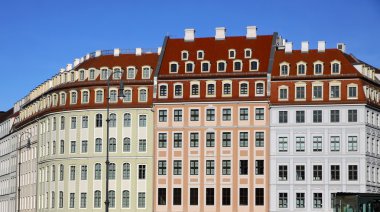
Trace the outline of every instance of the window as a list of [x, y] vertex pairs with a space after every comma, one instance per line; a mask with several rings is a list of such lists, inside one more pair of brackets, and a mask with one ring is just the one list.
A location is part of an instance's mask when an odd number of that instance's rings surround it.
[[193, 72], [194, 70], [194, 63], [190, 62], [189, 62], [187, 63], [186, 64], [186, 72]]
[[63, 208], [63, 193], [61, 190], [59, 193], [59, 208]]
[[206, 160], [206, 175], [214, 175], [215, 164], [214, 160]]
[[321, 181], [322, 179], [322, 165], [313, 165], [313, 180], [316, 181]]
[[224, 108], [226, 109], [222, 109], [222, 120], [225, 121], [231, 121], [231, 109], [229, 108]]
[[101, 78], [102, 80], [106, 80], [108, 77], [109, 76], [108, 69], [102, 69], [101, 72]]
[[222, 146], [225, 147], [231, 147], [231, 132], [223, 132], [222, 135]]
[[125, 113], [124, 116], [124, 127], [131, 127], [131, 114], [129, 113]]
[[55, 165], [52, 165], [52, 172], [51, 181], [55, 182], [53, 181], [55, 181], [56, 173]]
[[313, 99], [322, 99], [322, 95], [323, 95], [322, 89], [323, 87], [319, 85], [314, 85], [313, 88]]
[[90, 69], [90, 73], [89, 76], [90, 80], [96, 79], [95, 78], [95, 70], [94, 69]]
[[322, 121], [322, 110], [313, 110], [313, 123], [321, 123]]
[[174, 95], [175, 97], [179, 97], [182, 96], [182, 85], [175, 85], [174, 88], [175, 88]]
[[305, 166], [303, 165], [296, 165], [296, 180], [299, 181], [304, 181], [305, 179]]
[[330, 170], [330, 174], [332, 182], [333, 181], [339, 181], [340, 179], [340, 169], [339, 165], [331, 165]]
[[109, 166], [109, 179], [114, 180], [115, 180], [116, 172], [116, 167], [115, 163], [110, 163]]
[[150, 77], [150, 68], [148, 67], [143, 67], [142, 78], [145, 79], [149, 79]]
[[305, 87], [303, 86], [297, 86], [296, 89], [296, 99], [305, 99]]
[[170, 73], [174, 73], [178, 72], [178, 64], [176, 63], [171, 63], [170, 66]]
[[109, 201], [109, 207], [111, 208], [115, 208], [115, 191], [111, 190], [110, 192], [109, 190], [109, 197], [108, 195]]
[[231, 189], [229, 188], [222, 188], [222, 205], [231, 205]]
[[158, 205], [166, 205], [166, 188], [158, 188]]
[[80, 70], [82, 71], [79, 71], [79, 78], [80, 80], [84, 80], [84, 74], [85, 76], [84, 70]]
[[191, 95], [195, 96], [199, 95], [199, 85], [197, 84], [192, 84], [191, 87]]
[[255, 111], [255, 120], [264, 120], [264, 108], [256, 108]]
[[239, 146], [242, 147], [248, 147], [248, 132], [240, 132], [239, 135]]
[[95, 127], [102, 127], [102, 114], [96, 114], [96, 120]]
[[248, 188], [240, 188], [239, 191], [239, 204], [242, 205], [248, 205]]
[[258, 71], [259, 67], [259, 62], [257, 60], [254, 60], [250, 61], [250, 70], [253, 71]]
[[214, 188], [206, 188], [206, 205], [214, 205]]
[[199, 121], [199, 110], [197, 109], [191, 109], [190, 112], [190, 121]]
[[279, 168], [279, 174], [278, 178], [279, 176], [279, 181], [287, 181], [288, 171], [287, 166], [285, 165], [280, 165]]
[[357, 122], [357, 110], [351, 109], [353, 110], [348, 110], [348, 122]]
[[61, 140], [60, 143], [60, 154], [64, 154], [64, 140]]
[[248, 116], [249, 116], [248, 112], [248, 108], [240, 108], [240, 120], [248, 120]]
[[255, 188], [255, 205], [264, 205], [264, 188]]
[[206, 121], [215, 121], [215, 109], [206, 109]]
[[255, 146], [258, 147], [264, 147], [264, 132], [255, 132]]
[[288, 194], [286, 193], [279, 193], [279, 208], [287, 208], [288, 206]]
[[102, 139], [100, 138], [96, 138], [95, 143], [95, 152], [102, 152]]
[[97, 90], [96, 93], [96, 103], [100, 103], [103, 102], [103, 91], [101, 90]]
[[116, 127], [116, 114], [112, 113], [110, 114], [109, 127]]
[[66, 103], [66, 94], [65, 93], [61, 93], [61, 98], [60, 103], [61, 105], [65, 105]]
[[199, 161], [197, 160], [190, 160], [190, 175], [198, 175]]
[[215, 133], [213, 132], [207, 132], [206, 135], [206, 147], [214, 147], [215, 145]]
[[97, 189], [94, 193], [94, 208], [100, 208], [101, 206], [101, 192], [98, 190]]
[[281, 152], [287, 152], [288, 150], [288, 138], [286, 137], [279, 137], [279, 142], [278, 149], [279, 147], [278, 151]]
[[81, 180], [87, 180], [87, 165], [82, 165], [81, 168]]
[[357, 151], [358, 144], [357, 143], [357, 136], [348, 136], [348, 151]]
[[69, 208], [74, 208], [75, 206], [75, 193], [70, 193], [70, 203]]
[[322, 208], [322, 193], [313, 193], [313, 208]]
[[305, 208], [305, 193], [296, 193], [296, 208]]
[[296, 111], [296, 123], [305, 123], [305, 111]]
[[188, 60], [189, 53], [187, 52], [189, 51], [182, 51], [181, 54], [181, 59], [184, 60]]
[[348, 168], [348, 180], [350, 181], [354, 181], [358, 180], [358, 166], [356, 165], [349, 165]]
[[322, 74], [323, 72], [323, 68], [322, 64], [314, 64], [314, 73], [318, 75], [318, 74]]
[[53, 117], [53, 131], [57, 130], [56, 129], [57, 124], [56, 119], [56, 117]]
[[287, 87], [285, 88], [280, 88], [279, 91], [279, 99], [285, 100], [283, 99], [288, 99], [288, 88]]
[[230, 175], [231, 173], [231, 160], [222, 160], [222, 175]]
[[190, 188], [190, 205], [198, 205], [198, 188]]
[[305, 152], [305, 137], [296, 137], [296, 152]]
[[200, 50], [198, 51], [197, 52], [197, 59], [200, 59], [198, 60], [203, 59], [204, 59], [204, 51]]
[[62, 116], [61, 117], [60, 130], [64, 130], [65, 128], [65, 118], [66, 117]]
[[167, 95], [167, 85], [160, 85], [159, 88], [159, 93], [160, 97], [166, 97]]
[[71, 104], [76, 104], [77, 102], [77, 93], [75, 92], [71, 92]]
[[167, 161], [165, 160], [159, 160], [158, 163], [158, 175], [166, 175], [167, 165]]
[[264, 83], [257, 83], [256, 86], [256, 95], [263, 95], [264, 93]]
[[130, 164], [128, 163], [124, 163], [123, 166], [123, 179], [125, 180], [129, 180], [130, 178]]
[[51, 193], [51, 208], [55, 208], [55, 193], [53, 190]]
[[338, 110], [330, 110], [330, 122], [334, 123], [339, 122], [340, 115], [340, 111]]
[[125, 208], [129, 208], [130, 202], [129, 204], [130, 200], [129, 202], [130, 198], [130, 194], [128, 190], [123, 190], [122, 195], [122, 207]]
[[147, 90], [143, 89], [142, 88], [139, 92], [139, 102], [146, 102], [147, 100]]
[[109, 96], [110, 102], [117, 102], [117, 91], [116, 90], [112, 90], [110, 91], [109, 92]]
[[70, 180], [75, 180], [75, 176], [76, 172], [75, 166], [70, 166]]
[[330, 139], [330, 151], [335, 152], [340, 151], [340, 137], [338, 136], [331, 136]]
[[357, 87], [355, 86], [349, 86], [348, 89], [348, 98], [357, 98]]
[[124, 96], [123, 101], [126, 102], [131, 102], [132, 100], [132, 90], [128, 89], [126, 90], [124, 90]]
[[146, 115], [140, 115], [139, 118], [139, 127], [146, 127]]
[[338, 63], [333, 63], [332, 66], [332, 74], [338, 74], [340, 71], [340, 64]]
[[76, 129], [77, 121], [76, 117], [71, 117], [71, 129]]
[[135, 77], [135, 68], [131, 67], [130, 66], [127, 70], [127, 79], [134, 79]]
[[231, 84], [229, 83], [224, 83], [223, 86], [223, 95], [231, 95], [232, 91], [231, 88]]
[[331, 193], [331, 201], [330, 199], [331, 203], [331, 206], [329, 207], [334, 208], [336, 204], [335, 200], [336, 198], [336, 193]]
[[240, 169], [238, 170], [240, 170], [239, 174], [242, 175], [248, 175], [248, 160], [241, 160], [239, 161], [240, 167], [239, 165]]
[[173, 136], [173, 147], [176, 148], [181, 148], [182, 146], [182, 133], [174, 133]]
[[287, 123], [288, 121], [288, 112], [286, 111], [279, 111], [279, 123]]
[[71, 141], [71, 149], [70, 153], [75, 153], [76, 151], [76, 141]]
[[130, 144], [130, 139], [129, 137], [125, 137], [123, 140], [123, 152], [130, 152], [131, 142]]
[[146, 139], [139, 139], [139, 152], [146, 152], [147, 151], [146, 146], [147, 146], [146, 141]]
[[138, 179], [141, 180], [146, 178], [146, 165], [138, 165], [138, 171], [139, 169], [138, 175]]
[[304, 64], [299, 64], [297, 67], [297, 71], [298, 75], [305, 75], [306, 73], [306, 65]]
[[230, 50], [228, 51], [229, 59], [234, 59], [236, 55], [236, 51], [234, 50]]
[[182, 197], [181, 192], [181, 188], [173, 188], [173, 205], [181, 205], [181, 200], [182, 198], [181, 195]]
[[116, 152], [116, 139], [114, 138], [110, 138], [109, 143], [109, 152]]
[[226, 63], [224, 62], [218, 62], [217, 64], [218, 68], [218, 72], [222, 72], [226, 70]]
[[87, 193], [81, 193], [81, 201], [80, 208], [86, 208], [87, 198]]
[[207, 84], [207, 95], [210, 96], [214, 96], [215, 94], [215, 84]]
[[198, 147], [199, 145], [199, 133], [190, 133], [190, 147]]
[[201, 68], [202, 72], [206, 72], [210, 71], [210, 63], [208, 62], [203, 62], [201, 63], [202, 69]]
[[244, 52], [244, 57], [247, 58], [251, 58], [252, 53], [251, 49], [245, 49]]
[[161, 148], [166, 148], [167, 146], [167, 134], [165, 133], [159, 133], [158, 147]]
[[182, 161], [180, 160], [174, 160], [173, 163], [173, 175], [182, 175]]
[[88, 128], [88, 116], [83, 116], [82, 119], [82, 128]]
[[60, 174], [59, 172], [60, 177], [59, 177], [61, 182], [62, 180], [63, 182], [64, 174], [64, 167], [61, 163], [60, 168]]
[[255, 170], [255, 174], [258, 175], [264, 175], [264, 160], [256, 160], [255, 163], [255, 168], [256, 166]]
[[241, 71], [242, 69], [242, 62], [240, 61], [234, 61], [233, 63], [234, 67], [234, 71]]
[[320, 136], [314, 136], [313, 139], [313, 152], [322, 152], [322, 137]]
[[53, 141], [52, 144], [53, 148], [51, 149], [53, 150], [52, 154], [56, 154], [56, 141]]
[[280, 70], [281, 68], [280, 75], [283, 76], [287, 76], [289, 73], [288, 68], [289, 70], [289, 66], [287, 65], [281, 65]]
[[340, 86], [334, 85], [335, 86], [330, 86], [330, 98], [340, 98]]

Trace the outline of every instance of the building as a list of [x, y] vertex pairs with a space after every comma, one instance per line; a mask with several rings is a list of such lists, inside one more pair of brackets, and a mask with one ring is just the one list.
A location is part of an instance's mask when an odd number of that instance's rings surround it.
[[247, 27], [246, 36], [226, 36], [226, 28], [216, 28], [215, 37], [195, 38], [195, 29], [185, 29], [185, 38], [166, 38], [164, 44], [157, 76], [157, 91], [154, 102], [155, 120], [155, 194], [154, 207], [155, 211], [267, 211], [269, 207], [269, 111], [267, 76], [270, 58], [274, 56], [276, 34], [272, 35], [256, 36], [256, 27]]
[[344, 44], [338, 44], [338, 49], [326, 49], [326, 42], [320, 41], [317, 49], [309, 49], [309, 42], [303, 42], [300, 50], [292, 50], [292, 43], [287, 43], [276, 51], [271, 80], [271, 125], [270, 129], [271, 137], [271, 150], [270, 155], [271, 171], [270, 176], [271, 202], [270, 211], [331, 211], [333, 207], [335, 194], [339, 192], [379, 192], [380, 179], [379, 167], [380, 163], [379, 116], [379, 81], [377, 77], [378, 70], [346, 53]]

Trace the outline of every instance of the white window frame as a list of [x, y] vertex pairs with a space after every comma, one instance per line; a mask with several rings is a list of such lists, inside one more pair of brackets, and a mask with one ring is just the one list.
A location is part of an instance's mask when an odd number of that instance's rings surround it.
[[[90, 93], [89, 89], [82, 89], [81, 92], [81, 104], [88, 104], [90, 100]], [[83, 94], [86, 90], [88, 93], [88, 101], [86, 102], [82, 101], [84, 100], [83, 95]]]
[[[160, 83], [158, 86], [158, 97], [161, 98], [168, 98], [168, 92], [169, 92], [168, 88], [168, 84], [166, 83]], [[166, 88], [166, 95], [161, 95], [160, 89], [161, 91], [161, 86], [165, 86]]]
[[[138, 90], [138, 102], [148, 102], [148, 94], [149, 96], [148, 92], [148, 88], [146, 87], [139, 87]], [[140, 95], [141, 90], [145, 90], [146, 92], [145, 96], [146, 94], [146, 100], [145, 101], [141, 101], [141, 93]]]
[[[323, 82], [317, 81], [316, 82], [312, 82], [312, 90], [311, 94], [312, 96], [312, 100], [323, 100], [323, 95], [324, 89]], [[321, 98], [315, 98], [314, 95], [314, 87], [317, 87], [315, 86], [320, 86], [322, 88], [321, 93], [322, 94]]]
[[[301, 61], [296, 64], [297, 68], [297, 75], [300, 76], [306, 75], [307, 71], [307, 63], [303, 61]], [[305, 67], [305, 68], [304, 72], [306, 73], [302, 74], [299, 72], [300, 71], [299, 66], [299, 65], [304, 65]]]
[[[313, 69], [314, 75], [323, 75], [324, 73], [324, 63], [323, 62], [318, 60], [319, 61], [315, 61], [313, 64]], [[316, 68], [315, 68], [317, 64], [320, 64], [321, 66], [321, 70], [322, 68], [321, 73], [316, 73]]]
[[124, 90], [124, 96], [127, 90], [131, 92], [131, 97], [130, 101], [126, 101], [125, 97], [123, 98], [123, 102], [132, 102], [133, 100], [133, 89], [130, 87], [125, 87]]
[[[265, 96], [266, 88], [266, 86], [265, 81], [263, 81], [259, 80], [261, 81], [256, 81], [255, 84], [255, 96]], [[258, 94], [257, 91], [257, 85], [258, 83], [262, 83], [263, 85], [263, 94]]]
[[[132, 66], [128, 66], [126, 69], [126, 78], [128, 79], [135, 79], [136, 75], [136, 67]], [[130, 70], [133, 70], [133, 77], [131, 78], [129, 76]]]
[[[223, 80], [222, 83], [222, 97], [232, 97], [233, 89], [233, 84], [231, 80]], [[224, 89], [226, 84], [230, 84], [230, 90], [231, 90], [230, 94], [226, 94], [224, 93]]]
[[[70, 93], [70, 103], [71, 105], [79, 103], [78, 102], [78, 92], [73, 90], [71, 90]], [[73, 98], [71, 97], [73, 97], [73, 93], [75, 93], [76, 99], [75, 97], [75, 102], [73, 102]]]
[[[307, 90], [306, 90], [307, 88], [306, 83], [302, 82], [297, 82], [296, 84], [295, 82], [294, 89], [294, 97], [295, 101], [306, 101], [307, 95]], [[300, 87], [304, 87], [304, 98], [300, 99], [301, 98], [297, 98], [297, 88]]]
[[[331, 66], [331, 70], [330, 70], [332, 75], [339, 74], [341, 73], [341, 62], [337, 60], [333, 60], [332, 62], [331, 60], [330, 68]], [[333, 66], [334, 64], [338, 64], [339, 66], [338, 73], [333, 73]]]
[[[233, 63], [233, 71], [240, 72], [243, 70], [243, 64], [242, 60], [234, 60]], [[242, 65], [241, 66], [239, 70], [235, 69], [235, 63], [239, 63], [238, 62]]]
[[[259, 71], [260, 64], [258, 59], [252, 59], [250, 60], [249, 61], [249, 70], [252, 71]], [[252, 64], [250, 63], [254, 62], [255, 60], [257, 63], [257, 69], [253, 69]]]
[[[99, 88], [94, 90], [95, 98], [94, 100], [96, 100], [93, 102], [98, 103], [103, 103], [104, 101], [105, 96], [104, 98], [105, 93], [104, 95], [104, 89], [101, 89]], [[97, 91], [102, 91], [103, 94], [101, 95], [103, 96], [102, 101], [98, 102], [100, 101], [97, 101]]]
[[[217, 68], [216, 66], [217, 72], [226, 72], [227, 68], [227, 62], [224, 60], [218, 60], [217, 63]], [[219, 70], [219, 63], [224, 63], [224, 65], [225, 69], [223, 70]]]
[[[116, 66], [112, 68], [112, 75], [113, 73], [112, 78], [115, 80], [120, 80], [122, 78], [123, 70], [120, 66]], [[120, 72], [120, 78], [114, 77], [118, 75], [115, 75], [115, 72], [118, 68]]]
[[[332, 81], [330, 82], [329, 83], [329, 100], [340, 100], [342, 95], [341, 82], [337, 81]], [[332, 89], [331, 91], [332, 86], [339, 86], [339, 97], [335, 98], [330, 96], [333, 94], [332, 93]]]
[[[288, 101], [289, 97], [289, 87], [285, 85], [282, 85], [278, 87], [278, 97], [279, 101]], [[287, 90], [287, 94], [285, 99], [281, 98], [280, 97], [280, 90], [282, 89], [286, 89]]]
[[[194, 73], [195, 67], [195, 63], [192, 61], [186, 61], [185, 64], [185, 73]], [[189, 71], [187, 70], [187, 66], [188, 64], [192, 64], [193, 67], [191, 71]]]
[[[351, 83], [347, 85], [347, 99], [358, 99], [358, 85], [354, 83]], [[349, 94], [349, 89], [353, 87], [357, 88], [356, 89], [356, 96], [354, 97], [350, 97]]]
[[[185, 61], [189, 59], [189, 52], [186, 50], [182, 50], [181, 53], [181, 60]], [[184, 54], [188, 55], [186, 56], [188, 57], [184, 57]]]
[[[183, 96], [183, 91], [184, 93], [183, 88], [183, 84], [178, 82], [176, 83], [174, 83], [173, 86], [173, 97], [176, 98], [182, 98]], [[181, 95], [180, 96], [176, 95], [175, 94], [175, 87], [178, 85], [182, 86], [181, 87]]]
[[[248, 48], [247, 48], [245, 49], [244, 50], [244, 58], [251, 58], [252, 56], [252, 49]], [[249, 54], [247, 57], [247, 52], [249, 52]]]
[[[142, 66], [142, 79], [150, 79], [151, 77], [152, 68], [149, 66]], [[149, 73], [148, 77], [144, 77], [144, 69], [148, 69]]]
[[[208, 81], [206, 81], [206, 89], [205, 94], [206, 92], [206, 97], [216, 97], [216, 93], [217, 91], [216, 92], [217, 88], [216, 85], [216, 81], [210, 80]], [[208, 92], [208, 85], [210, 85], [210, 84], [214, 85], [214, 93], [213, 95], [209, 95]]]
[[[80, 69], [78, 72], [79, 76], [79, 78], [78, 76], [79, 81], [84, 81], [86, 78], [86, 70], [84, 69]], [[81, 79], [81, 74], [83, 71], [83, 79]]]
[[[205, 73], [203, 72], [210, 72], [211, 67], [211, 63], [208, 61], [202, 61], [201, 64], [201, 68], [200, 66], [201, 72]], [[203, 64], [208, 64], [208, 70], [206, 71], [203, 70]]]
[[[239, 84], [239, 96], [244, 97], [245, 97], [249, 96], [250, 86], [249, 87], [249, 82], [247, 81], [240, 81]], [[247, 94], [242, 94], [241, 91], [241, 86], [243, 83], [247, 84]]]
[[[190, 84], [190, 98], [199, 98], [200, 96], [201, 91], [200, 88], [201, 90], [200, 86], [200, 82], [198, 81], [191, 81]], [[193, 95], [192, 92], [192, 85], [193, 85], [196, 84], [198, 85], [198, 95]]]
[[[202, 50], [198, 50], [197, 52], [197, 60], [203, 60], [205, 55], [204, 51]], [[198, 53], [202, 53], [202, 57], [198, 57], [200, 55]]]
[[[228, 58], [231, 59], [235, 59], [236, 57], [236, 50], [234, 49], [229, 49], [228, 52]], [[231, 52], [234, 52], [234, 56], [232, 58], [230, 55]]]
[[[279, 73], [280, 71], [279, 75], [282, 76], [289, 76], [290, 68], [290, 66], [288, 62], [283, 62], [279, 64]], [[287, 66], [287, 74], [283, 74], [282, 72], [282, 68], [283, 66]]]
[[[116, 88], [110, 88], [108, 92], [108, 96], [110, 101], [110, 103], [117, 103], [118, 101], [118, 89]], [[116, 95], [116, 97], [115, 101], [112, 101], [111, 96], [111, 91], [115, 91]]]
[[[173, 62], [169, 62], [169, 73], [178, 73], [179, 67], [179, 66], [178, 62], [172, 61]], [[175, 64], [176, 66], [176, 71], [172, 72], [171, 69], [172, 64]]]

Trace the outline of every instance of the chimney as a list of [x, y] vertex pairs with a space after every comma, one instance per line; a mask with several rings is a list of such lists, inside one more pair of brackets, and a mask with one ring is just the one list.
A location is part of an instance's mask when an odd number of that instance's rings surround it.
[[309, 42], [307, 41], [302, 41], [301, 44], [301, 52], [303, 53], [307, 53], [309, 50]]
[[75, 64], [72, 66], [76, 67], [75, 66], [79, 65], [80, 62], [78, 58], [75, 59], [73, 64]]
[[247, 29], [246, 38], [249, 39], [256, 39], [257, 35], [257, 27], [255, 26], [247, 26], [246, 29]]
[[114, 51], [114, 56], [119, 56], [120, 54], [120, 49], [119, 48], [115, 48]]
[[326, 41], [318, 41], [318, 52], [325, 52], [326, 46]]
[[66, 71], [68, 71], [72, 70], [72, 64], [67, 64], [66, 69]]
[[346, 45], [343, 43], [338, 43], [337, 45], [337, 49], [343, 52], [344, 54], [346, 51]]
[[292, 53], [292, 42], [286, 42], [285, 45], [285, 53]]
[[88, 60], [90, 58], [90, 54], [86, 54], [85, 59], [86, 60]]
[[226, 28], [224, 27], [219, 27], [215, 28], [215, 40], [225, 40]]
[[184, 41], [190, 42], [194, 41], [195, 37], [195, 29], [189, 28], [191, 29], [187, 29], [183, 30], [185, 31]]
[[136, 56], [141, 56], [142, 54], [142, 48], [136, 48]]
[[97, 57], [101, 56], [101, 50], [97, 50], [95, 53], [95, 57]]
[[80, 63], [83, 63], [85, 60], [85, 58], [83, 57], [80, 58]]
[[160, 55], [162, 50], [162, 47], [158, 47], [157, 52], [158, 55]]

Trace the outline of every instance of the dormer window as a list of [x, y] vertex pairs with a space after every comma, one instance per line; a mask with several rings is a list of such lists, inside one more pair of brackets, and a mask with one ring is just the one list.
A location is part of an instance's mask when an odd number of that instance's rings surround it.
[[189, 55], [188, 51], [182, 51], [181, 54], [181, 59], [184, 60], [188, 60]]
[[197, 50], [197, 59], [200, 60], [204, 59], [204, 51], [203, 50], [199, 50], [198, 52]]
[[72, 93], [71, 91], [71, 104], [76, 104], [77, 102], [77, 92], [73, 91]]
[[108, 69], [101, 69], [101, 79], [103, 80], [107, 80], [108, 76]]
[[259, 64], [258, 60], [251, 60], [250, 63], [250, 71], [258, 71], [259, 68]]
[[178, 63], [174, 62], [173, 62], [171, 63], [170, 64], [170, 73], [177, 73], [178, 71]]
[[95, 70], [94, 69], [90, 69], [89, 79], [92, 80], [96, 79], [95, 78]]
[[142, 78], [145, 79], [150, 79], [150, 67], [143, 67]]
[[193, 72], [194, 70], [194, 63], [190, 62], [189, 62], [187, 63], [186, 64], [186, 72]]
[[114, 79], [121, 79], [121, 69], [119, 68], [115, 68], [113, 72], [114, 73], [113, 76]]
[[61, 96], [60, 101], [60, 105], [65, 105], [66, 103], [66, 94], [65, 93], [61, 93], [60, 96]]
[[319, 75], [323, 74], [323, 64], [321, 63], [315, 63], [314, 66], [314, 74]]
[[289, 65], [288, 64], [284, 64], [280, 66], [280, 74], [281, 76], [285, 76], [289, 75]]
[[304, 64], [298, 64], [297, 67], [297, 75], [305, 75], [306, 73], [306, 65]]
[[75, 79], [75, 73], [73, 72], [71, 72], [71, 80], [69, 81], [73, 82]]
[[250, 49], [245, 49], [244, 53], [245, 52], [244, 56], [245, 54], [245, 58], [251, 58], [252, 54], [252, 50]]
[[229, 50], [228, 55], [230, 60], [231, 59], [235, 59], [236, 55], [236, 51], [234, 50]]
[[210, 63], [208, 62], [203, 62], [201, 63], [202, 67], [202, 72], [209, 72], [210, 70]]
[[84, 80], [85, 76], [85, 74], [84, 70], [80, 70], [79, 73], [79, 78], [80, 80]]
[[130, 66], [127, 70], [127, 79], [134, 79], [135, 77], [135, 68], [131, 67]]
[[222, 72], [226, 71], [226, 62], [224, 61], [219, 61], [217, 64], [218, 68], [218, 72]]
[[242, 69], [242, 62], [240, 61], [234, 61], [234, 71], [241, 71]]
[[337, 62], [333, 62], [332, 64], [332, 68], [331, 73], [334, 74], [339, 74], [340, 72], [340, 64]]

